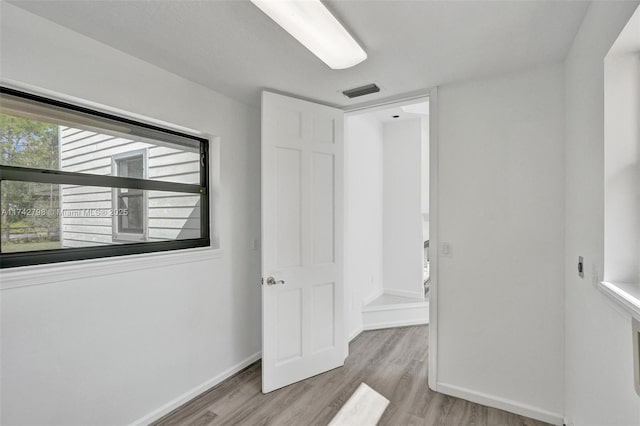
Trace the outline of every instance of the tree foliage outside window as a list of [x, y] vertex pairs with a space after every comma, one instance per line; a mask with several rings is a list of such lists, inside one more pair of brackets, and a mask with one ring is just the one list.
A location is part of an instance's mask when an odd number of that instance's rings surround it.
[[[12, 209], [13, 215], [4, 210], [0, 220], [4, 231], [3, 251], [14, 251], [10, 248], [23, 250], [18, 245], [29, 244], [33, 246], [40, 245], [44, 248], [53, 248], [59, 244], [59, 221], [57, 217], [29, 215], [19, 213], [37, 209], [54, 209], [58, 207], [59, 199], [59, 185], [37, 184], [28, 182], [4, 181], [0, 193], [0, 202], [4, 209]], [[58, 125], [31, 119], [4, 114], [0, 114], [0, 165], [19, 165], [23, 167], [51, 169], [57, 169], [59, 161]], [[36, 250], [41, 247], [31, 247]]]

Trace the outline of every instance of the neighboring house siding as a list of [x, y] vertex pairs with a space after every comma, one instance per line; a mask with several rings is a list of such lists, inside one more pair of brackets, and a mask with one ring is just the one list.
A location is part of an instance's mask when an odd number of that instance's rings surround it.
[[[126, 138], [60, 126], [60, 170], [105, 175], [113, 175], [113, 157], [126, 153], [146, 150], [147, 159], [146, 178], [156, 180], [199, 184], [199, 153], [193, 152]], [[114, 238], [114, 220], [110, 217], [102, 217], [84, 213], [90, 209], [102, 209], [106, 211], [118, 208], [114, 203], [114, 191], [110, 188], [61, 185], [61, 239], [63, 247], [83, 247], [126, 242]], [[146, 200], [147, 241], [153, 241], [195, 238], [200, 237], [200, 208], [198, 195], [149, 191]]]

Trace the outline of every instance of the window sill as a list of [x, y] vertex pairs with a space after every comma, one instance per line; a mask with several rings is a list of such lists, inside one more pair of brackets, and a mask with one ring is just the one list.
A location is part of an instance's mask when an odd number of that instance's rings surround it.
[[634, 317], [640, 320], [640, 284], [628, 283], [617, 283], [601, 282], [598, 286], [599, 290], [615, 302]]
[[91, 277], [111, 275], [138, 270], [153, 269], [174, 265], [220, 259], [223, 253], [222, 249], [206, 247], [163, 252], [150, 253], [113, 258], [106, 258], [50, 264], [19, 267], [0, 271], [0, 291], [23, 287]]

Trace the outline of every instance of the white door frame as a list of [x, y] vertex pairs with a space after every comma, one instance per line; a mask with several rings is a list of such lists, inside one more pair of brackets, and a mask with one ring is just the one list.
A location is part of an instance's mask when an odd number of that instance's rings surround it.
[[438, 122], [439, 113], [438, 104], [438, 87], [430, 89], [429, 100], [429, 148], [430, 156], [429, 161], [430, 165], [429, 188], [429, 237], [430, 245], [429, 249], [430, 263], [429, 329], [428, 387], [437, 392], [437, 386], [438, 330], [438, 294], [439, 272], [439, 157]]
[[[429, 250], [430, 266], [429, 327], [428, 385], [430, 389], [437, 391], [438, 325], [438, 303], [439, 243], [439, 170], [438, 115], [438, 88], [435, 87], [420, 94], [387, 102], [373, 103], [368, 103], [363, 106], [353, 108], [345, 107], [345, 118], [365, 112], [370, 112], [413, 103], [421, 99], [429, 99], [429, 162], [430, 166], [429, 175], [429, 237], [430, 245]], [[349, 308], [345, 302], [345, 310]], [[345, 235], [347, 230], [345, 220]], [[344, 312], [346, 319], [348, 313]]]

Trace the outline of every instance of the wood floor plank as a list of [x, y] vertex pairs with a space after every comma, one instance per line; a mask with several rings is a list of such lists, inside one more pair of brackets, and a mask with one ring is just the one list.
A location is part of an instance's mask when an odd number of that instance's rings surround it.
[[[223, 393], [222, 397], [215, 400], [206, 408], [210, 411], [216, 413], [219, 418], [224, 418], [232, 413], [239, 408], [243, 406], [261, 395], [261, 374], [255, 374], [247, 380], [237, 384], [231, 389]], [[256, 367], [260, 373], [259, 363]]]
[[177, 426], [184, 425], [195, 418], [204, 411], [208, 411], [208, 407], [216, 401], [225, 397], [230, 393], [237, 389], [239, 385], [248, 381], [257, 376], [259, 377], [261, 372], [260, 363], [256, 362], [236, 374], [213, 388], [207, 391], [176, 409], [154, 423], [156, 426]]
[[291, 405], [295, 403], [299, 396], [303, 395], [311, 389], [311, 385], [307, 384], [296, 384], [281, 389], [262, 396], [263, 403], [256, 403], [257, 401], [246, 404], [223, 418], [217, 419], [213, 424], [228, 425], [261, 425], [276, 424], [272, 421], [281, 411], [286, 409]]
[[358, 387], [363, 382], [388, 399], [390, 403], [380, 420], [379, 425], [478, 426], [541, 426], [546, 424], [510, 413], [431, 391], [428, 387], [428, 325], [362, 332], [350, 345], [350, 355], [345, 361], [344, 366], [291, 385], [265, 395], [261, 391], [261, 364], [256, 363], [180, 407], [156, 422], [156, 426], [272, 425], [277, 426], [290, 426], [311, 425], [326, 426]]
[[200, 415], [194, 419], [195, 420], [187, 424], [190, 426], [208, 426], [212, 425], [213, 420], [216, 416], [216, 414], [211, 412], [212, 411], [206, 411]]

